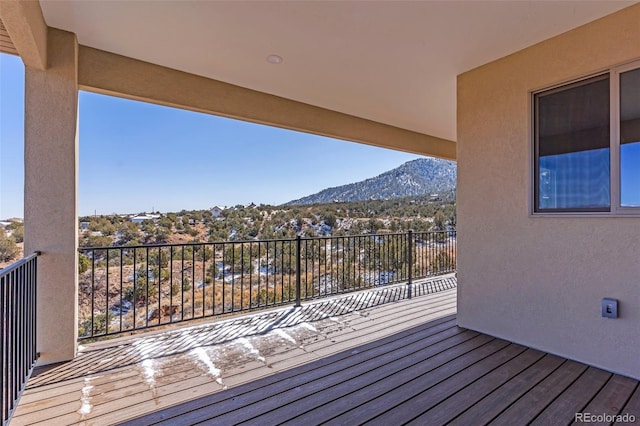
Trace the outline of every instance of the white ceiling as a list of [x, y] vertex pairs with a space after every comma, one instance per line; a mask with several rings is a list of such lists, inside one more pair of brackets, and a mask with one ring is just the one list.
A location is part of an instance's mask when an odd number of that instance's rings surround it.
[[[630, 5], [632, 1], [344, 1], [40, 1], [47, 25], [76, 33], [81, 44], [384, 123], [452, 140], [456, 139], [456, 75]], [[270, 53], [284, 57], [284, 63], [273, 65], [265, 60]]]

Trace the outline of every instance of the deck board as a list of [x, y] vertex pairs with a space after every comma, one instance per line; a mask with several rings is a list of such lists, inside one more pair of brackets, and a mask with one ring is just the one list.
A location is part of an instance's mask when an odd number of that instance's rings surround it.
[[413, 419], [417, 413], [435, 406], [442, 401], [489, 372], [511, 360], [525, 351], [527, 349], [519, 345], [510, 344], [467, 366], [462, 370], [451, 375], [444, 380], [429, 388], [431, 380], [417, 380], [407, 389], [399, 393], [406, 395], [415, 395], [390, 409], [373, 419], [371, 423], [380, 425], [403, 424]]
[[[392, 341], [388, 344], [370, 351], [359, 350], [358, 353], [352, 354], [348, 357], [330, 364], [332, 374], [328, 376], [324, 369], [317, 369], [309, 371], [302, 369], [298, 370], [294, 376], [290, 375], [285, 379], [265, 386], [261, 383], [248, 385], [234, 393], [233, 400], [228, 399], [215, 401], [220, 414], [231, 411], [238, 407], [243, 407], [242, 415], [248, 418], [252, 418], [251, 411], [260, 414], [267, 404], [272, 403], [276, 409], [281, 399], [287, 397], [286, 392], [294, 393], [300, 398], [316, 390], [323, 390], [323, 386], [317, 387], [319, 382], [327, 385], [331, 381], [339, 381], [356, 373], [360, 370], [352, 369], [355, 364], [361, 370], [378, 366], [386, 360], [392, 360], [398, 357], [395, 350], [409, 352], [420, 346], [420, 339], [429, 340], [429, 334], [406, 336], [406, 340], [415, 341], [417, 336], [418, 341], [399, 349], [397, 343]], [[449, 344], [471, 338], [467, 336], [457, 337], [462, 333], [449, 323], [444, 323], [448, 328], [441, 332], [442, 327], [438, 327], [429, 333], [434, 341], [449, 337], [454, 341]], [[194, 421], [202, 416], [208, 416], [207, 411], [194, 409], [185, 419], [187, 422]], [[205, 404], [210, 405], [214, 402], [210, 399], [199, 401], [198, 407]], [[255, 392], [255, 385], [260, 386], [260, 392]], [[265, 394], [272, 397], [265, 399]], [[473, 332], [472, 337], [478, 334]]]
[[[637, 381], [617, 375], [613, 375], [610, 379], [589, 404], [580, 411], [583, 413], [605, 413], [611, 415], [617, 415], [622, 413], [621, 410], [629, 399], [638, 385]], [[608, 421], [602, 422], [590, 422], [590, 424], [599, 426], [612, 424]]]
[[[485, 395], [489, 394], [518, 374], [532, 365], [543, 357], [544, 353], [532, 349], [528, 349], [506, 363], [499, 366], [476, 381], [469, 384], [465, 381], [462, 388], [456, 393], [440, 402], [412, 420], [410, 424], [420, 425], [429, 424], [443, 424], [449, 422], [468, 408], [476, 403]], [[418, 409], [425, 409], [429, 407], [421, 407]]]
[[[239, 409], [214, 419], [222, 424], [233, 424], [257, 418], [266, 424], [278, 423], [284, 419], [292, 418], [299, 415], [306, 408], [332, 403], [336, 400], [348, 396], [349, 400], [353, 402], [352, 396], [354, 391], [363, 387], [368, 383], [375, 382], [393, 377], [394, 373], [407, 369], [415, 369], [415, 359], [429, 357], [436, 349], [414, 351], [415, 348], [405, 348], [404, 352], [400, 350], [364, 362], [354, 361], [348, 371], [337, 371], [319, 378], [311, 382], [302, 383], [292, 383], [287, 391], [262, 399], [250, 405], [240, 403]], [[462, 333], [449, 337], [446, 341], [447, 345], [453, 345], [458, 342], [467, 340], [473, 335], [467, 331], [467, 334]], [[295, 403], [282, 405], [282, 399]], [[304, 376], [300, 376], [299, 381], [303, 382], [307, 380]], [[435, 336], [441, 339], [445, 336]]]
[[[272, 413], [279, 414], [288, 419], [290, 424], [316, 424], [330, 421], [338, 415], [342, 415], [378, 396], [382, 396], [398, 384], [399, 373], [411, 371], [417, 374], [444, 364], [441, 354], [446, 352], [461, 354], [485, 344], [487, 340], [484, 336], [479, 337], [476, 333], [466, 332], [442, 341], [429, 347], [429, 351], [419, 353], [418, 363], [413, 359], [413, 365], [409, 362], [381, 365], [375, 370], [360, 376], [350, 376], [340, 384], [328, 390], [330, 392], [319, 392], [309, 396], [295, 405], [287, 404]], [[403, 380], [410, 380], [405, 376]]]
[[575, 413], [582, 412], [589, 402], [607, 382], [611, 378], [612, 374], [608, 372], [590, 367], [557, 398], [537, 416], [531, 424], [538, 426], [548, 425], [553, 422], [559, 424], [570, 424], [574, 419]]
[[300, 308], [282, 308], [216, 322], [87, 344], [78, 358], [71, 362], [39, 370], [29, 382], [11, 424], [124, 424], [129, 425], [174, 424], [310, 424], [447, 424], [459, 425], [482, 424], [571, 423], [576, 410], [621, 414], [628, 413], [640, 418], [640, 388], [637, 381], [456, 326], [456, 295], [449, 278], [415, 285], [413, 299], [406, 299], [406, 286], [397, 286], [310, 303]]
[[566, 360], [552, 355], [545, 355], [542, 359], [525, 370], [494, 391], [485, 395], [480, 394], [483, 398], [450, 422], [450, 426], [466, 426], [473, 423], [484, 424], [488, 423], [544, 379], [562, 364]]
[[[635, 391], [631, 396], [620, 412], [622, 414], [627, 414], [634, 417], [635, 419], [640, 420], [640, 384], [637, 384]], [[629, 423], [625, 423], [621, 421], [614, 424], [617, 426]]]
[[564, 389], [575, 381], [587, 368], [585, 365], [571, 361], [565, 361], [561, 366], [505, 410], [493, 420], [492, 424], [499, 425], [510, 426], [516, 424], [527, 424], [535, 419], [537, 415], [549, 405]]
[[[308, 381], [321, 377], [325, 374], [324, 368], [330, 366], [334, 369], [343, 369], [352, 364], [353, 352], [342, 352], [322, 359], [310, 364], [306, 364], [283, 372], [275, 376], [269, 376], [253, 381], [248, 385], [231, 389], [223, 393], [209, 395], [196, 401], [191, 401], [182, 405], [183, 410], [190, 411], [205, 405], [211, 405], [223, 402], [229, 399], [236, 398], [248, 392], [256, 392], [267, 394], [275, 392], [281, 392], [289, 388], [290, 381], [298, 376], [306, 376]], [[387, 345], [403, 339], [411, 341], [419, 340], [432, 334], [446, 330], [455, 326], [455, 319], [451, 317], [445, 317], [382, 339], [370, 342], [365, 345], [358, 347], [358, 353], [367, 354], [370, 358], [374, 358], [388, 351]], [[145, 418], [145, 421], [153, 422], [167, 418], [163, 413], [154, 413]], [[262, 399], [256, 394], [257, 400]]]

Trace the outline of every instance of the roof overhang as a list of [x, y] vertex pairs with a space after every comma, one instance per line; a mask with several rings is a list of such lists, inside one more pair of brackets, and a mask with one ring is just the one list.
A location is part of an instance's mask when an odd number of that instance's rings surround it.
[[[85, 89], [377, 145], [446, 158], [455, 158], [456, 118], [456, 76], [464, 72], [631, 5], [634, 1], [471, 1], [375, 2], [215, 1], [121, 2], [101, 1], [41, 1], [42, 14], [46, 25], [75, 33], [81, 46], [79, 57], [79, 86]], [[10, 35], [24, 39], [15, 45], [29, 67], [46, 60], [46, 49], [42, 52], [42, 31], [32, 2], [4, 0], [1, 12], [11, 9], [10, 19], [5, 22]], [[282, 63], [272, 64], [266, 58], [273, 53], [283, 57]]]

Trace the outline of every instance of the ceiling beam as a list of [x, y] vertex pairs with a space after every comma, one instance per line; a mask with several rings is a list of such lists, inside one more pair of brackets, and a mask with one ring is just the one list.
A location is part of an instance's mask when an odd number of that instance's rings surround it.
[[84, 90], [169, 106], [314, 134], [386, 148], [452, 160], [456, 158], [456, 146], [455, 142], [334, 111], [176, 70], [80, 45], [79, 58], [79, 87]]
[[0, 0], [0, 16], [14, 46], [26, 66], [32, 68], [42, 70], [47, 69], [47, 38], [48, 28], [45, 22], [39, 2], [35, 0], [28, 1], [22, 0]]

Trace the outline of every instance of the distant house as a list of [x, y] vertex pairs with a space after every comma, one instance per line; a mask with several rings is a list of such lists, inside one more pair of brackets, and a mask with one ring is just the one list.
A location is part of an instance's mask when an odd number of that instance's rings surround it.
[[212, 217], [216, 218], [221, 216], [222, 213], [225, 209], [225, 207], [219, 206], [215, 206], [210, 209], [212, 216]]
[[158, 216], [160, 215], [140, 214], [142, 215], [137, 215], [130, 218], [130, 221], [137, 224], [140, 224], [147, 220], [154, 220], [160, 217]]

